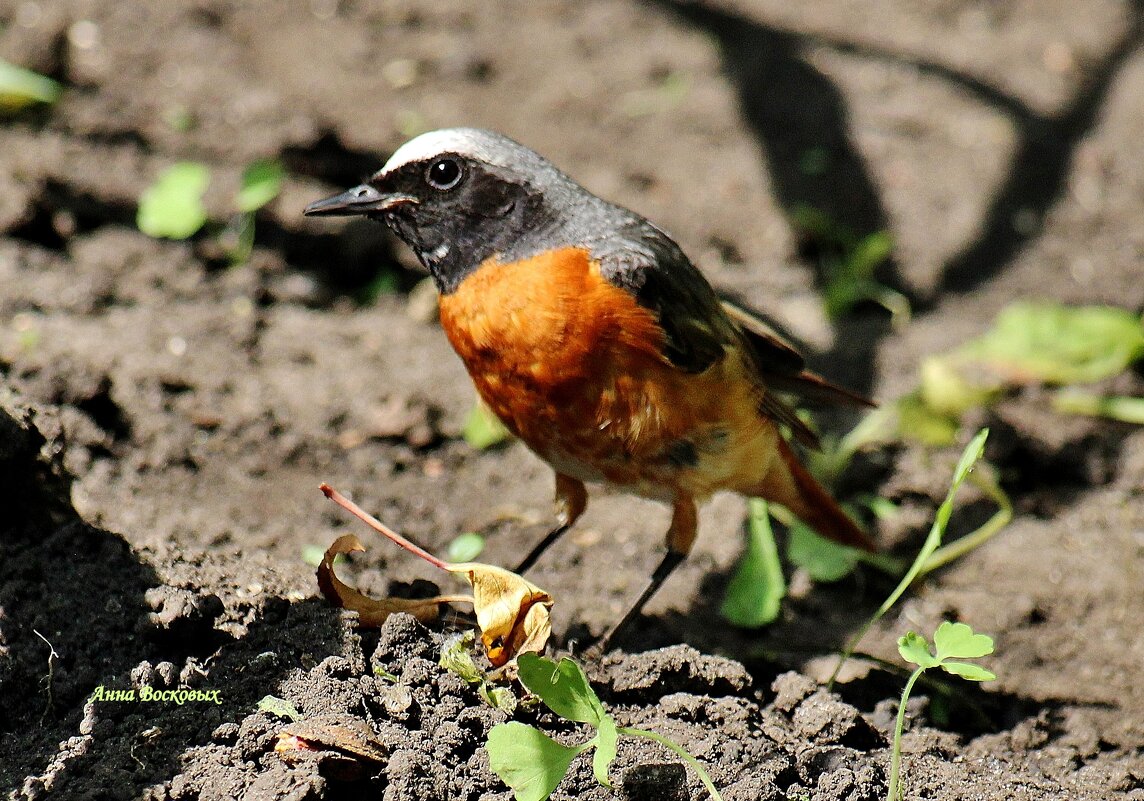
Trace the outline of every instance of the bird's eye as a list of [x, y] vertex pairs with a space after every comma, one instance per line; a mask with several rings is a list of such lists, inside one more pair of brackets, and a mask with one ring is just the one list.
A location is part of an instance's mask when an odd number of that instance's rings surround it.
[[426, 180], [430, 186], [438, 190], [451, 190], [459, 184], [463, 176], [462, 168], [458, 161], [452, 158], [443, 158], [435, 161], [429, 166], [426, 172]]

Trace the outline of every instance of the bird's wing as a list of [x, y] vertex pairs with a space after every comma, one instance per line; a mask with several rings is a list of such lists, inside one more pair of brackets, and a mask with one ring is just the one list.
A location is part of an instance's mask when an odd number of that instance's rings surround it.
[[797, 351], [776, 339], [773, 345], [756, 344], [752, 334], [733, 317], [708, 282], [670, 237], [649, 223], [642, 223], [625, 232], [624, 236], [593, 249], [593, 257], [599, 261], [603, 278], [631, 293], [641, 305], [655, 313], [665, 336], [664, 356], [676, 367], [689, 372], [701, 372], [725, 357], [729, 349], [737, 348], [745, 352], [759, 376], [759, 412], [786, 426], [795, 440], [808, 447], [819, 448], [818, 438], [797, 415], [793, 407], [769, 389], [768, 376], [789, 377], [805, 372], [802, 358]]
[[591, 253], [600, 265], [601, 275], [611, 283], [629, 292], [640, 305], [655, 313], [666, 338], [664, 355], [671, 364], [687, 372], [700, 373], [723, 358], [727, 347], [735, 342], [735, 329], [721, 309], [720, 300], [705, 278], [691, 263], [672, 239], [649, 223], [641, 222], [617, 235], [595, 245]]
[[632, 293], [639, 303], [655, 313], [666, 338], [665, 357], [674, 365], [689, 372], [701, 372], [723, 358], [728, 348], [739, 346], [745, 350], [757, 373], [762, 388], [759, 412], [787, 426], [796, 442], [815, 449], [820, 447], [818, 438], [797, 415], [794, 407], [775, 392], [789, 393], [802, 400], [874, 407], [874, 402], [838, 386], [807, 369], [801, 353], [755, 313], [733, 300], [721, 298], [668, 234], [642, 220], [593, 249], [593, 257], [599, 261], [604, 278]]
[[750, 345], [755, 357], [757, 367], [768, 386], [783, 392], [787, 392], [807, 401], [866, 407], [875, 407], [875, 403], [867, 398], [830, 382], [806, 368], [801, 354], [756, 313], [731, 298], [723, 298], [721, 302], [725, 313], [734, 321]]

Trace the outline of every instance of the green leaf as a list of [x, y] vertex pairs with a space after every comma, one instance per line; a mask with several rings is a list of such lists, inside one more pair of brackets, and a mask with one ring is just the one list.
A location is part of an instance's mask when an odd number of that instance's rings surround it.
[[296, 722], [302, 719], [301, 713], [287, 700], [271, 695], [265, 695], [257, 704], [257, 709], [268, 714], [287, 719]]
[[382, 296], [393, 295], [400, 291], [401, 285], [398, 273], [392, 270], [386, 269], [377, 274], [372, 280], [355, 293], [357, 300], [364, 305], [374, 305]]
[[447, 637], [442, 644], [438, 663], [443, 668], [455, 674], [470, 684], [481, 683], [484, 679], [484, 675], [474, 662], [470, 650], [474, 641], [474, 634], [471, 631]]
[[992, 653], [994, 649], [994, 642], [988, 635], [974, 633], [971, 627], [963, 623], [943, 621], [935, 631], [934, 638], [937, 659], [942, 660], [950, 658], [971, 659], [978, 658]]
[[447, 547], [446, 554], [446, 559], [451, 562], [460, 563], [474, 561], [484, 549], [485, 539], [482, 535], [472, 532], [465, 532], [454, 538]]
[[894, 518], [901, 513], [900, 505], [890, 499], [880, 496], [869, 494], [862, 494], [855, 496], [854, 501], [868, 508], [878, 520], [889, 520]]
[[924, 669], [932, 668], [938, 665], [939, 661], [929, 650], [929, 645], [925, 637], [910, 630], [898, 640], [898, 650], [903, 659]]
[[155, 238], [186, 239], [196, 233], [206, 222], [207, 214], [201, 200], [210, 182], [210, 171], [204, 164], [193, 162], [181, 162], [171, 166], [161, 174], [155, 182], [142, 193], [137, 214], [137, 226], [144, 233]]
[[0, 59], [0, 112], [15, 112], [37, 103], [51, 104], [57, 100], [62, 92], [62, 85], [47, 77]]
[[946, 500], [951, 504], [956, 491], [963, 482], [974, 465], [983, 456], [984, 446], [989, 434], [989, 428], [984, 428], [979, 431], [965, 448], [954, 471], [952, 486]]
[[387, 682], [394, 684], [398, 683], [399, 679], [397, 675], [386, 670], [379, 665], [374, 664], [372, 668], [373, 675]]
[[859, 242], [850, 255], [849, 259], [851, 272], [856, 275], [867, 279], [872, 278], [877, 267], [891, 257], [894, 247], [893, 236], [887, 231], [877, 231], [868, 235]]
[[1099, 417], [1133, 424], [1144, 425], [1144, 397], [1111, 396], [1105, 395], [1101, 396], [1069, 390], [1065, 390], [1054, 395], [1052, 402], [1053, 408], [1062, 413]]
[[893, 405], [898, 417], [898, 435], [929, 446], [943, 447], [954, 443], [959, 429], [959, 420], [932, 408], [923, 400], [919, 390], [900, 397]]
[[323, 558], [325, 550], [321, 545], [311, 543], [303, 546], [301, 554], [302, 561], [308, 565], [316, 568], [321, 562]]
[[840, 579], [852, 572], [860, 560], [858, 553], [855, 549], [827, 540], [799, 521], [792, 521], [787, 549], [788, 559], [795, 565], [806, 570], [813, 580], [820, 582], [832, 582]]
[[489, 408], [479, 401], [470, 411], [463, 428], [462, 435], [469, 445], [478, 450], [485, 450], [504, 441], [510, 437], [510, 432]]
[[555, 713], [569, 720], [591, 724], [598, 727], [607, 714], [579, 665], [570, 659], [564, 657], [559, 664], [530, 652], [525, 652], [518, 657], [519, 679], [528, 690], [536, 695]]
[[766, 502], [756, 498], [750, 501], [749, 529], [746, 550], [729, 585], [721, 607], [722, 616], [734, 625], [746, 628], [755, 628], [767, 625], [777, 619], [786, 588]]
[[518, 705], [518, 700], [511, 690], [507, 687], [495, 686], [484, 680], [477, 688], [480, 696], [493, 708], [511, 714], [515, 711]]
[[956, 420], [968, 410], [986, 405], [1001, 389], [1001, 382], [993, 381], [981, 383], [967, 380], [953, 358], [946, 356], [931, 356], [923, 360], [920, 369], [920, 397], [926, 408], [937, 414]]
[[616, 757], [618, 750], [617, 742], [618, 738], [617, 728], [613, 719], [605, 716], [601, 721], [595, 741], [596, 748], [593, 757], [593, 771], [598, 782], [605, 787], [612, 787], [608, 775], [609, 767]]
[[572, 747], [559, 744], [535, 728], [519, 722], [510, 722], [493, 726], [486, 745], [491, 769], [514, 791], [516, 801], [545, 801], [562, 781], [572, 760], [583, 750], [584, 746]]
[[991, 681], [996, 679], [996, 675], [990, 671], [977, 665], [958, 662], [942, 662], [940, 666], [945, 671], [971, 681]]
[[235, 207], [239, 212], [250, 213], [255, 212], [275, 198], [280, 192], [286, 173], [281, 163], [275, 159], [264, 159], [253, 162], [246, 167], [241, 178], [241, 187], [235, 197]]
[[1128, 310], [1105, 306], [1068, 307], [1054, 302], [1023, 302], [1015, 302], [1002, 310], [990, 332], [958, 349], [957, 356], [986, 367], [1006, 380], [1015, 383], [1041, 382], [1059, 384], [1092, 383], [1118, 374], [1144, 355], [1144, 329], [1140, 316]]
[[[844, 648], [842, 656], [827, 685], [832, 685], [841, 667], [853, 652], [856, 646], [870, 629], [895, 603], [921, 573], [941, 543], [951, 515], [956, 494], [972, 467], [982, 454], [989, 432], [988, 428], [980, 430], [963, 451], [947, 494], [935, 515], [934, 521], [920, 551], [896, 587]], [[971, 538], [983, 533], [990, 537], [999, 525], [1007, 523], [1011, 512], [1002, 494], [1003, 507], [993, 519], [1002, 522], [995, 524], [991, 521], [966, 538]], [[911, 653], [915, 652], [912, 640], [908, 643]], [[913, 661], [903, 653], [903, 658]]]

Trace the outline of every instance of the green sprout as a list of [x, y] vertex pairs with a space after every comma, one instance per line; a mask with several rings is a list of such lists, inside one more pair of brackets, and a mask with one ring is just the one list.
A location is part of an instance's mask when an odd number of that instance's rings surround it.
[[478, 667], [470, 654], [476, 638], [471, 630], [447, 638], [442, 645], [438, 662], [441, 667], [453, 673], [476, 689], [481, 698], [491, 707], [512, 714], [518, 705], [518, 700], [508, 687], [498, 686]]
[[0, 59], [0, 113], [11, 114], [37, 104], [53, 104], [62, 93], [62, 86], [58, 82], [47, 77]]
[[557, 742], [532, 726], [515, 721], [496, 725], [491, 731], [486, 745], [492, 770], [513, 790], [516, 801], [545, 801], [563, 780], [573, 759], [583, 752], [593, 749], [593, 774], [602, 786], [611, 787], [607, 771], [617, 754], [618, 735], [648, 738], [673, 751], [694, 770], [714, 801], [723, 800], [703, 766], [681, 746], [657, 733], [636, 728], [620, 727], [604, 708], [579, 665], [566, 657], [558, 663], [528, 652], [520, 655], [518, 662], [520, 682], [554, 713], [567, 720], [587, 724], [596, 729], [596, 736], [578, 745], [567, 746]]
[[815, 582], [828, 583], [838, 581], [853, 571], [861, 561], [861, 551], [836, 543], [821, 536], [808, 526], [797, 521], [791, 526], [787, 547], [787, 556], [791, 563], [803, 569]]
[[729, 584], [720, 610], [723, 617], [733, 625], [745, 628], [758, 628], [773, 622], [779, 615], [782, 600], [786, 592], [786, 585], [770, 520], [769, 504], [761, 498], [752, 498], [749, 502], [748, 537], [745, 552]]
[[1136, 313], [1109, 306], [1068, 307], [1054, 302], [1019, 301], [1005, 307], [987, 332], [947, 353], [932, 355], [924, 360], [919, 371], [919, 385], [915, 390], [871, 413], [843, 439], [830, 458], [829, 468], [836, 471], [860, 448], [872, 443], [907, 438], [929, 446], [948, 446], [956, 440], [964, 414], [972, 409], [995, 404], [1011, 388], [1034, 384], [1058, 386], [1051, 396], [1052, 407], [1062, 413], [1101, 417], [1136, 424], [1144, 424], [1144, 399], [1098, 395], [1077, 390], [1076, 386], [1106, 380], [1122, 373], [1144, 357], [1144, 320]]
[[[762, 628], [777, 619], [787, 587], [770, 518], [774, 517], [788, 528], [787, 557], [791, 564], [805, 570], [814, 581], [826, 583], [837, 581], [849, 574], [860, 564], [868, 564], [893, 576], [902, 572], [904, 564], [899, 560], [884, 554], [873, 554], [826, 539], [781, 507], [772, 506], [762, 499], [752, 498], [749, 503], [747, 544], [734, 575], [728, 585], [720, 611], [723, 617], [733, 625], [743, 628]], [[890, 502], [871, 497], [866, 503], [884, 515]]]
[[925, 636], [910, 631], [898, 640], [898, 650], [903, 659], [917, 667], [908, 679], [901, 697], [895, 727], [891, 755], [891, 765], [887, 801], [900, 801], [903, 792], [900, 783], [901, 741], [908, 698], [917, 680], [928, 669], [937, 668], [970, 681], [981, 682], [995, 680], [995, 674], [971, 662], [951, 661], [976, 659], [993, 653], [995, 643], [989, 636], [976, 633], [966, 624], [943, 621], [933, 635], [935, 649], [932, 653]]
[[281, 718], [296, 722], [302, 720], [302, 715], [293, 704], [286, 700], [272, 695], [265, 695], [257, 704], [257, 709], [262, 712]]
[[955, 469], [950, 488], [936, 513], [929, 534], [911, 565], [896, 587], [878, 609], [863, 625], [845, 647], [827, 685], [832, 686], [842, 667], [852, 654], [861, 640], [878, 620], [886, 614], [917, 578], [961, 556], [982, 544], [1008, 523], [1012, 517], [1012, 505], [993, 477], [977, 479], [975, 483], [999, 506], [998, 511], [978, 529], [944, 548], [940, 547], [951, 516], [956, 494], [982, 456], [989, 429], [981, 429], [965, 448]]
[[[909, 300], [901, 293], [875, 281], [875, 271], [893, 255], [894, 237], [887, 231], [877, 231], [861, 236], [840, 223], [824, 212], [808, 205], [801, 205], [793, 211], [792, 218], [796, 227], [822, 246], [822, 266], [825, 277], [824, 300], [827, 313], [833, 320], [846, 314], [860, 302], [873, 301], [890, 311], [895, 327], [908, 321], [910, 314]], [[826, 170], [826, 154], [818, 148], [803, 153], [801, 169], [810, 175], [820, 174]]]
[[471, 409], [462, 430], [462, 436], [471, 447], [478, 450], [484, 450], [494, 447], [510, 438], [511, 434], [497, 416], [482, 402], [478, 401]]
[[257, 211], [270, 202], [280, 193], [286, 173], [282, 165], [277, 159], [262, 159], [247, 165], [241, 177], [240, 187], [234, 197], [234, 205], [237, 213], [227, 228], [236, 241], [226, 249], [232, 264], [243, 264], [249, 259], [253, 250], [255, 235], [255, 216]]
[[166, 169], [151, 186], [144, 191], [140, 199], [136, 222], [141, 231], [151, 237], [179, 240], [188, 239], [200, 230], [207, 221], [207, 213], [202, 200], [210, 181], [210, 170], [206, 165], [195, 162], [179, 162]]
[[459, 563], [475, 561], [485, 547], [485, 538], [480, 534], [473, 532], [463, 532], [456, 537], [447, 545], [446, 557], [447, 561]]
[[[208, 222], [208, 215], [202, 200], [211, 180], [211, 171], [206, 165], [196, 162], [180, 162], [166, 169], [141, 195], [136, 220], [139, 229], [150, 237], [184, 240], [196, 235]], [[256, 212], [279, 194], [285, 177], [284, 169], [278, 160], [267, 159], [254, 162], [247, 166], [242, 175], [239, 188], [232, 199], [236, 214], [218, 236], [218, 241], [233, 264], [241, 264], [249, 259], [254, 244]]]

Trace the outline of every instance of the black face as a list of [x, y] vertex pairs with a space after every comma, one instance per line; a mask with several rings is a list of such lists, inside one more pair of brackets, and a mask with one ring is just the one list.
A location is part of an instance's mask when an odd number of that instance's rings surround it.
[[370, 186], [384, 197], [405, 196], [407, 200], [367, 214], [385, 221], [414, 251], [433, 276], [440, 292], [449, 294], [486, 259], [507, 250], [529, 231], [535, 229], [544, 216], [542, 198], [521, 179], [499, 168], [454, 154], [441, 154], [430, 159], [405, 165], [371, 182]]

